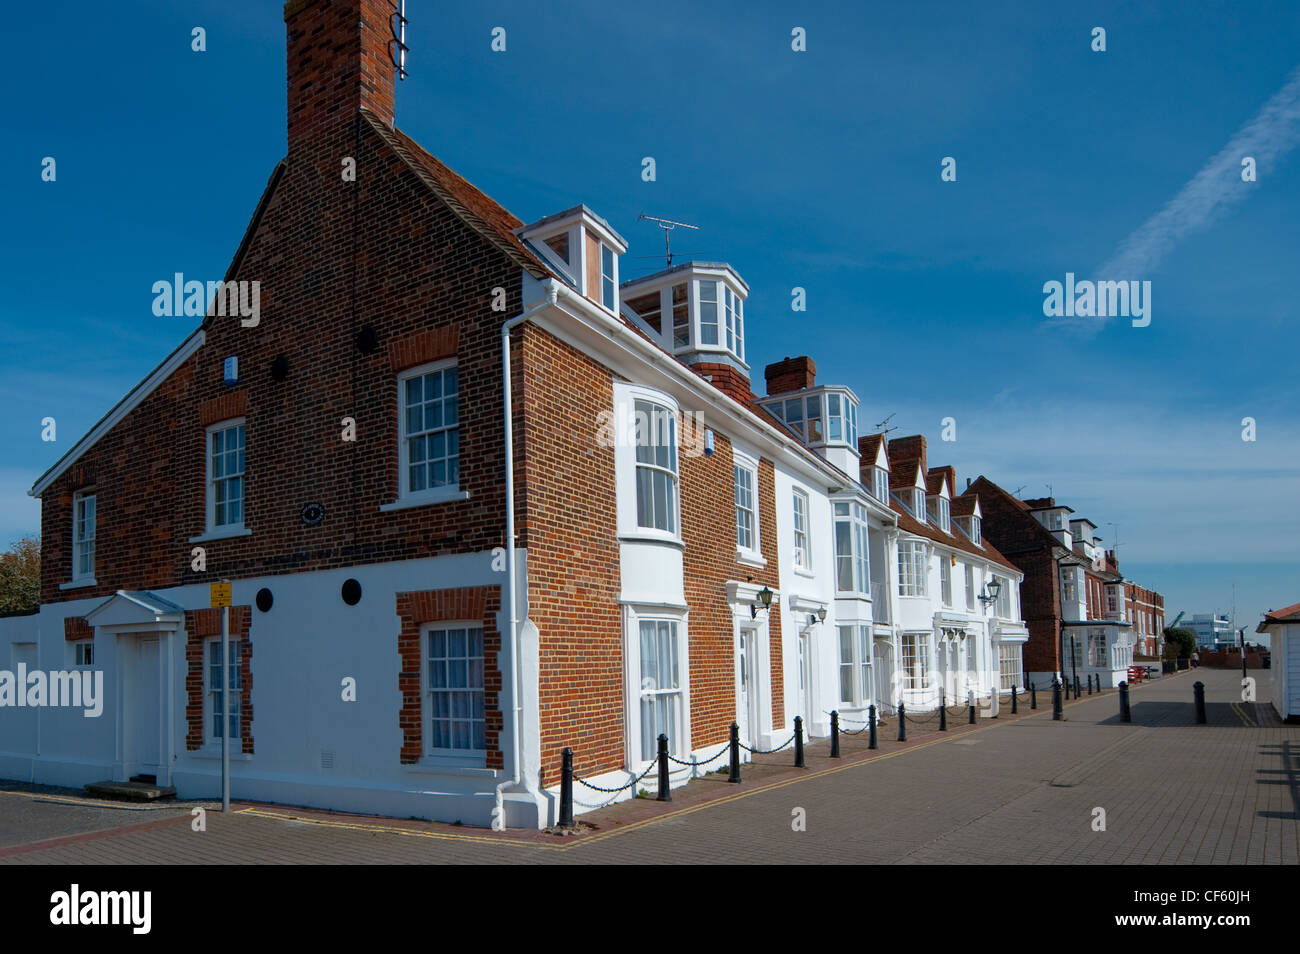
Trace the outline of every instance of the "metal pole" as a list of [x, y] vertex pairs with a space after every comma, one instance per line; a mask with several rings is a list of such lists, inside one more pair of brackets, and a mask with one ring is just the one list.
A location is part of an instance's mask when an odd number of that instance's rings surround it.
[[1072, 631], [1070, 639], [1071, 649], [1071, 664], [1073, 675], [1073, 679], [1075, 690], [1075, 698], [1078, 699], [1079, 695], [1078, 689], [1079, 685], [1079, 681], [1077, 677], [1077, 652], [1076, 637]]
[[1244, 636], [1244, 628], [1239, 630], [1240, 645], [1242, 665], [1242, 675], [1243, 679], [1247, 678], [1247, 673]]
[[901, 700], [897, 708], [898, 726], [898, 742], [906, 741], [905, 718], [905, 707]]
[[1060, 680], [1054, 678], [1052, 685], [1052, 719], [1058, 721], [1062, 719], [1062, 706], [1063, 702], [1062, 695], [1063, 687]]
[[803, 721], [801, 716], [794, 716], [794, 723], [795, 767], [805, 768], [804, 751]]
[[229, 739], [229, 723], [230, 719], [229, 688], [229, 606], [223, 606], [221, 611], [222, 671], [221, 765], [222, 781], [222, 813], [230, 813]]
[[839, 719], [838, 710], [833, 710], [831, 714], [831, 743], [830, 758], [840, 758]]
[[573, 808], [573, 753], [571, 747], [564, 747], [562, 754], [562, 767], [559, 816], [558, 823], [560, 827], [574, 827]]
[[968, 690], [968, 697], [969, 715], [968, 724], [975, 724], [976, 722], [975, 695], [973, 690]]
[[1013, 715], [1018, 713], [1017, 700], [1017, 690], [1014, 684], [1011, 688], [1011, 711]]
[[668, 739], [666, 735], [661, 733], [658, 737], [658, 749], [657, 753], [658, 765], [658, 786], [657, 801], [671, 801], [669, 776]]
[[877, 729], [876, 706], [873, 704], [869, 706], [869, 749], [874, 750], [878, 748], [877, 739]]
[[1036, 710], [1037, 706], [1036, 699], [1036, 685], [1031, 681], [1030, 685], [1031, 703], [1031, 710]]
[[730, 769], [728, 783], [741, 783], [740, 768], [739, 739], [739, 728], [737, 723], [733, 722], [730, 726], [730, 737], [729, 741], [730, 755]]
[[946, 700], [946, 695], [944, 690], [941, 686], [940, 693], [940, 718], [939, 731], [947, 731]]
[[1120, 681], [1119, 688], [1120, 718], [1123, 723], [1132, 723], [1131, 710], [1129, 700], [1129, 688], [1126, 681]]
[[1205, 687], [1203, 682], [1197, 681], [1194, 685], [1194, 697], [1196, 724], [1207, 724], [1207, 718], [1205, 698]]

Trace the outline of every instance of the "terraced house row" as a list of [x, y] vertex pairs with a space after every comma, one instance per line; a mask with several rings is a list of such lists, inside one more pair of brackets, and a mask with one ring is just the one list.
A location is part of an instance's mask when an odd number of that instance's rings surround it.
[[[234, 738], [233, 797], [488, 825], [496, 812], [512, 827], [555, 823], [561, 751], [572, 746], [579, 775], [611, 788], [643, 771], [662, 732], [676, 757], [710, 758], [725, 745], [734, 720], [746, 745], [766, 748], [786, 740], [798, 715], [813, 736], [828, 734], [832, 709], [848, 718], [975, 698], [994, 706], [1032, 671], [1057, 672], [1033, 658], [1034, 627], [1022, 614], [1022, 590], [1039, 570], [989, 531], [1014, 500], [983, 478], [963, 489], [952, 466], [930, 464], [924, 438], [861, 434], [860, 398], [848, 387], [817, 382], [813, 359], [795, 356], [765, 367], [761, 396], [752, 389], [744, 278], [727, 262], [688, 262], [627, 282], [619, 276], [627, 241], [585, 204], [524, 224], [396, 129], [388, 0], [291, 0], [284, 9], [288, 36], [288, 140], [224, 278], [261, 283], [261, 321], [253, 329], [213, 314], [33, 486], [42, 504], [42, 600], [38, 614], [0, 622], [0, 652], [34, 669], [102, 668], [109, 691], [101, 719], [52, 708], [0, 714], [0, 776], [71, 785], [146, 775], [188, 797], [216, 794], [222, 723]], [[209, 608], [209, 582], [232, 581], [235, 656], [230, 711], [221, 712], [218, 612]], [[356, 181], [339, 177], [342, 158], [356, 159]]]

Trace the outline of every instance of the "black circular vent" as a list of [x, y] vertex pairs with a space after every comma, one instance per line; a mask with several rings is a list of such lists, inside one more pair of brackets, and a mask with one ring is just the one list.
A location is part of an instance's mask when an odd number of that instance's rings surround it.
[[259, 611], [266, 613], [272, 608], [273, 602], [273, 594], [269, 588], [261, 588], [257, 593], [255, 599], [256, 605]]
[[360, 583], [356, 579], [349, 578], [343, 584], [341, 588], [341, 595], [343, 600], [347, 605], [352, 606], [356, 605], [361, 600], [362, 590]]
[[375, 351], [378, 347], [378, 335], [376, 330], [372, 325], [366, 324], [359, 331], [356, 338], [356, 346], [361, 353], [369, 355]]

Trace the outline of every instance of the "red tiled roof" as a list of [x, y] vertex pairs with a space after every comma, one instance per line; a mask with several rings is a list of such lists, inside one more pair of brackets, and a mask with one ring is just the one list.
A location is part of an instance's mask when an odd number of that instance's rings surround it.
[[1263, 618], [1274, 622], [1288, 620], [1293, 617], [1300, 617], [1300, 602], [1284, 608], [1266, 613]]
[[989, 542], [983, 541], [983, 546], [977, 546], [959, 532], [947, 534], [927, 521], [924, 525], [915, 518], [896, 501], [891, 499], [890, 506], [897, 513], [899, 529], [983, 558], [1007, 568], [1020, 575], [1022, 571], [1001, 554]]
[[550, 272], [540, 260], [529, 251], [514, 232], [523, 223], [492, 199], [430, 154], [399, 129], [389, 127], [363, 107], [360, 111], [372, 128], [442, 201], [465, 222], [512, 258], [519, 266], [540, 279]]

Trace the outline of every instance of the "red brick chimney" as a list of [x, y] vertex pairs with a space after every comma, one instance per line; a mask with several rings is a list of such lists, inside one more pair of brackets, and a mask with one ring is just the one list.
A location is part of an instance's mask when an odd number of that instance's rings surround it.
[[397, 8], [391, 0], [289, 0], [284, 7], [288, 53], [288, 143], [290, 153], [309, 140], [328, 138], [349, 129], [359, 107], [364, 106], [389, 127], [394, 123], [395, 69], [388, 50], [392, 35], [391, 19]]
[[924, 464], [926, 457], [926, 441], [923, 435], [914, 435], [890, 440], [887, 446], [887, 454], [891, 461], [895, 459], [902, 460], [918, 459]]
[[779, 362], [766, 366], [765, 373], [768, 396], [797, 391], [804, 388], [814, 387], [816, 370], [813, 360], [806, 356], [792, 358], [788, 357]]

